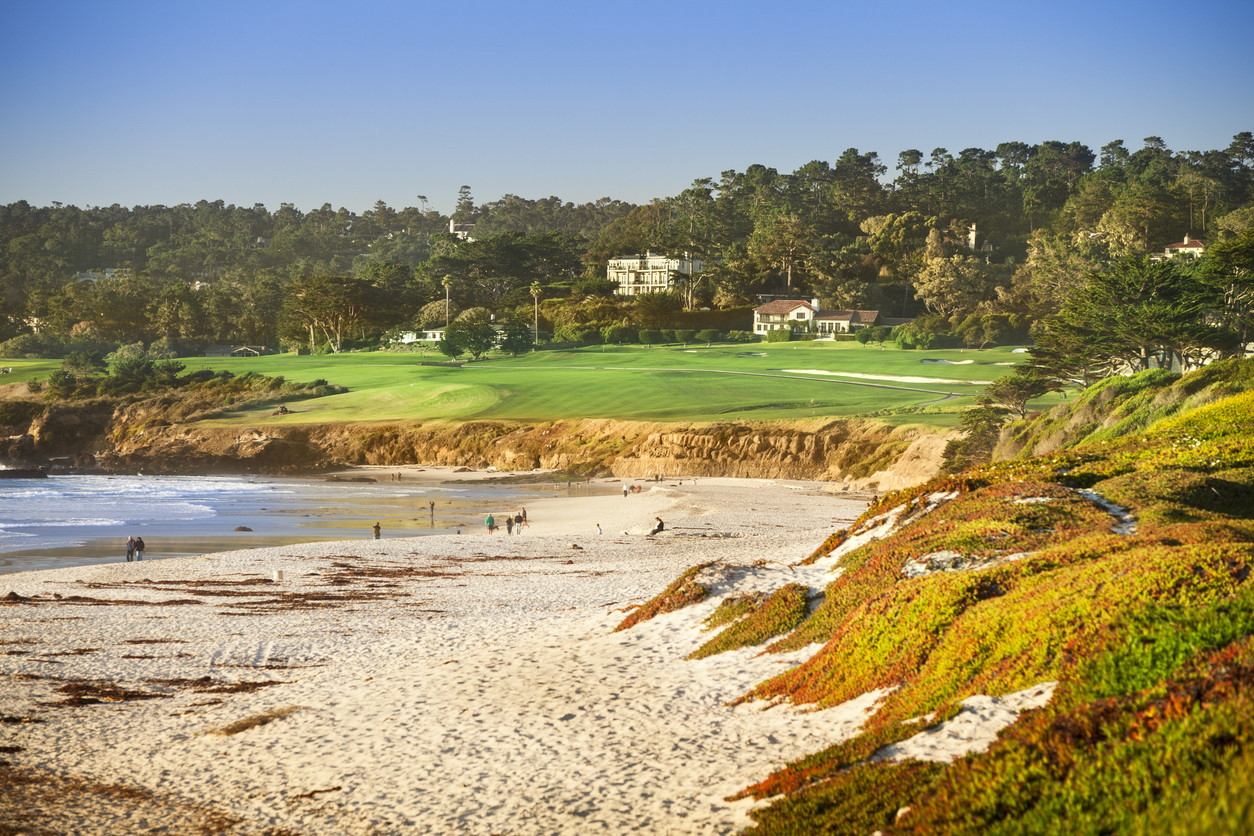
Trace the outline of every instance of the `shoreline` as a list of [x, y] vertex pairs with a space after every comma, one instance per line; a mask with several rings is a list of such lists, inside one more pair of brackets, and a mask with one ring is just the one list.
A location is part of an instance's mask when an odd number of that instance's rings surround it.
[[[236, 834], [281, 827], [295, 833], [480, 833], [625, 832], [730, 833], [746, 827], [753, 802], [722, 800], [787, 760], [818, 750], [855, 731], [876, 699], [817, 712], [726, 705], [758, 682], [818, 649], [761, 659], [755, 647], [690, 663], [682, 658], [711, 636], [698, 627], [719, 596], [620, 633], [610, 632], [630, 606], [649, 599], [690, 566], [714, 560], [718, 595], [802, 581], [821, 590], [829, 567], [792, 567], [866, 504], [822, 491], [823, 483], [699, 477], [696, 485], [659, 483], [639, 493], [537, 499], [527, 505], [530, 525], [522, 535], [472, 533], [314, 543], [131, 564], [118, 563], [0, 575], [9, 654], [0, 655], [0, 715], [40, 721], [4, 726], [17, 752], [3, 758], [47, 790], [65, 775], [146, 794], [138, 806], [108, 793], [64, 793], [44, 809], [24, 794], [23, 816], [65, 816], [78, 805], [97, 805], [73, 830], [83, 835], [134, 832], [138, 814], [151, 828], [210, 814], [240, 819]], [[655, 515], [668, 522], [663, 536], [643, 536]], [[77, 692], [101, 701], [65, 705]], [[215, 733], [251, 722], [257, 725], [236, 733]], [[106, 681], [122, 693], [91, 691]]]

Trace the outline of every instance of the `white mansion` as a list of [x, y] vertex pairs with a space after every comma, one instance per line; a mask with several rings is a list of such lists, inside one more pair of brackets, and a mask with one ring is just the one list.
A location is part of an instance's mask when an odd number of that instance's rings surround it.
[[617, 295], [632, 296], [647, 293], [664, 292], [675, 286], [677, 274], [690, 275], [703, 269], [705, 263], [700, 259], [685, 257], [680, 259], [649, 252], [643, 255], [620, 256], [609, 260], [607, 267], [607, 278], [618, 283]]

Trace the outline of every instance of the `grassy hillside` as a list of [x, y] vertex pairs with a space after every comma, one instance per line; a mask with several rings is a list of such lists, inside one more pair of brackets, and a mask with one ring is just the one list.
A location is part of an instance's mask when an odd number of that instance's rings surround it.
[[[1254, 833], [1254, 605], [1254, 389], [1221, 398], [1223, 388], [1241, 389], [1254, 368], [1248, 359], [1143, 386], [1095, 418], [1112, 426], [1143, 413], [1140, 431], [1098, 439], [1045, 456], [991, 465], [882, 498], [847, 530], [835, 533], [809, 560], [834, 560], [843, 573], [826, 587], [820, 607], [765, 652], [789, 651], [819, 641], [824, 646], [804, 664], [757, 686], [751, 696], [827, 707], [880, 687], [893, 689], [858, 737], [793, 763], [740, 794], [775, 801], [753, 813], [760, 834], [842, 833]], [[987, 751], [950, 764], [870, 761], [880, 747], [913, 735], [958, 714], [963, 699], [976, 694], [1004, 695], [1051, 681], [1059, 683], [1048, 706], [1025, 714]], [[1166, 402], [1213, 389], [1210, 402], [1163, 411]], [[1109, 384], [1086, 392], [1077, 410], [1099, 399]]]
[[1102, 443], [1145, 430], [1156, 422], [1254, 387], [1254, 364], [1238, 360], [1228, 360], [1213, 364], [1183, 377], [1163, 370], [1151, 370], [1128, 377], [1115, 377], [1101, 381], [1071, 400], [1038, 415], [1033, 420], [1009, 426], [994, 453], [994, 460], [1045, 455], [1057, 449]]
[[[315, 356], [280, 355], [258, 358], [183, 358], [189, 371], [203, 368], [284, 376], [289, 381], [307, 382], [319, 379], [349, 387], [349, 393], [301, 402], [293, 415], [271, 418], [268, 406], [238, 410], [214, 421], [219, 424], [280, 423], [287, 424], [374, 421], [433, 421], [508, 420], [529, 422], [577, 418], [672, 421], [766, 420], [865, 415], [949, 427], [986, 382], [1002, 375], [1023, 358], [1007, 349], [922, 352], [860, 346], [855, 343], [788, 343], [689, 347], [608, 347], [534, 353], [516, 358], [498, 357], [456, 368], [418, 365], [444, 357], [385, 352]], [[45, 376], [59, 364], [52, 361], [13, 360], [14, 374], [0, 382], [17, 382]], [[842, 375], [872, 375], [919, 380], [874, 379]], [[923, 362], [940, 359], [952, 364]]]

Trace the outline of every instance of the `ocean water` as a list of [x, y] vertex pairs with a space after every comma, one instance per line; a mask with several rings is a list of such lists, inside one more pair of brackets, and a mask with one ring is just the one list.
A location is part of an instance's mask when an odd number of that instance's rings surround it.
[[527, 496], [554, 495], [554, 488], [485, 486], [470, 482], [435, 484], [429, 482], [367, 483], [249, 477], [54, 475], [44, 479], [0, 479], [0, 573], [124, 560], [127, 536], [143, 537], [147, 546], [145, 560], [323, 540], [372, 539], [371, 525], [379, 521], [385, 537], [448, 533], [450, 529], [476, 530], [487, 511], [499, 514], [525, 504]]

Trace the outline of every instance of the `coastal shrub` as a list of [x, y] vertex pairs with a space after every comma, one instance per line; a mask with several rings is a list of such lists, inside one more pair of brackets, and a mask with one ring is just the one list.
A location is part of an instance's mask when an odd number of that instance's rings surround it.
[[947, 768], [942, 764], [913, 761], [904, 764], [888, 763], [858, 764], [817, 785], [799, 789], [768, 807], [751, 810], [749, 814], [757, 826], [745, 832], [754, 836], [789, 836], [812, 833], [858, 836], [885, 830], [895, 823], [897, 811], [939, 779]]
[[660, 614], [672, 612], [705, 599], [709, 593], [709, 588], [696, 582], [696, 576], [704, 569], [711, 565], [713, 561], [690, 567], [659, 594], [635, 610], [616, 627], [614, 632], [623, 631], [652, 618]]
[[750, 592], [743, 594], [733, 594], [726, 597], [719, 605], [702, 623], [702, 630], [707, 631], [721, 627], [738, 620], [757, 610], [765, 599], [765, 594], [760, 592]]
[[744, 613], [735, 618], [716, 636], [691, 653], [687, 659], [699, 659], [736, 649], [761, 644], [770, 638], [794, 629], [807, 616], [810, 598], [808, 585], [790, 583], [778, 589], [763, 601], [756, 598], [746, 601], [747, 605], [733, 605], [723, 617], [727, 618], [732, 610]]
[[[736, 797], [781, 797], [753, 814], [761, 834], [809, 832], [981, 833], [1123, 833], [1195, 832], [1178, 825], [1179, 816], [1199, 814], [1216, 833], [1245, 832], [1254, 813], [1254, 735], [1248, 727], [1254, 684], [1254, 526], [1252, 515], [1254, 393], [1247, 391], [1154, 420], [1143, 434], [1117, 437], [1042, 457], [993, 464], [880, 498], [850, 528], [832, 534], [808, 560], [820, 559], [862, 534], [895, 524], [891, 535], [843, 554], [822, 605], [792, 633], [768, 647], [768, 652], [825, 642], [810, 660], [760, 684], [745, 697], [831, 706], [876, 688], [886, 694], [859, 736], [789, 764]], [[970, 694], [1008, 694], [1047, 680], [1060, 681], [1049, 706], [1023, 715], [986, 754], [970, 756], [899, 792], [890, 772], [864, 762], [882, 746], [918, 732], [911, 718], [950, 715]], [[1074, 488], [1095, 488], [1099, 496], [1131, 509], [1138, 525], [1133, 533], [1115, 533], [1116, 517]], [[866, 777], [858, 796], [849, 793], [854, 774]], [[912, 809], [899, 820], [885, 817], [906, 806]], [[1088, 397], [1122, 388], [1109, 382]]]
[[43, 412], [45, 408], [43, 404], [30, 401], [0, 401], [0, 426], [13, 427], [22, 426], [28, 423], [35, 417]]
[[861, 733], [816, 753], [799, 758], [761, 781], [727, 798], [732, 801], [748, 798], [761, 799], [784, 794], [792, 794], [809, 787], [829, 793], [840, 785], [827, 782], [853, 767], [862, 764], [881, 748], [905, 740], [951, 719], [959, 713], [960, 705], [954, 704], [945, 707], [925, 719], [925, 723], [886, 721], [878, 714], [872, 715], [867, 721]]
[[[1244, 833], [1252, 821], [1254, 731], [1247, 720], [1254, 707], [1254, 644], [1248, 636], [1225, 647], [1198, 655], [1180, 675], [1133, 694], [1074, 705], [1060, 702], [1020, 719], [985, 755], [956, 762], [929, 792], [914, 801], [904, 827], [894, 832], [940, 834], [980, 832], [995, 834], [1054, 834], [1062, 827], [1069, 833], [1086, 834], [1188, 832]], [[1211, 805], [1202, 816], [1209, 826], [1199, 831], [1196, 820], [1175, 820], [1181, 812]]]
[[1060, 697], [1078, 702], [1125, 696], [1150, 689], [1162, 680], [1178, 675], [1188, 662], [1202, 652], [1224, 647], [1254, 633], [1254, 587], [1247, 584], [1241, 587], [1234, 596], [1197, 608], [1173, 606], [1154, 601], [1127, 612], [1112, 625], [1108, 638], [1095, 650], [1094, 655], [1079, 661], [1074, 676], [1075, 684], [1064, 691]]

